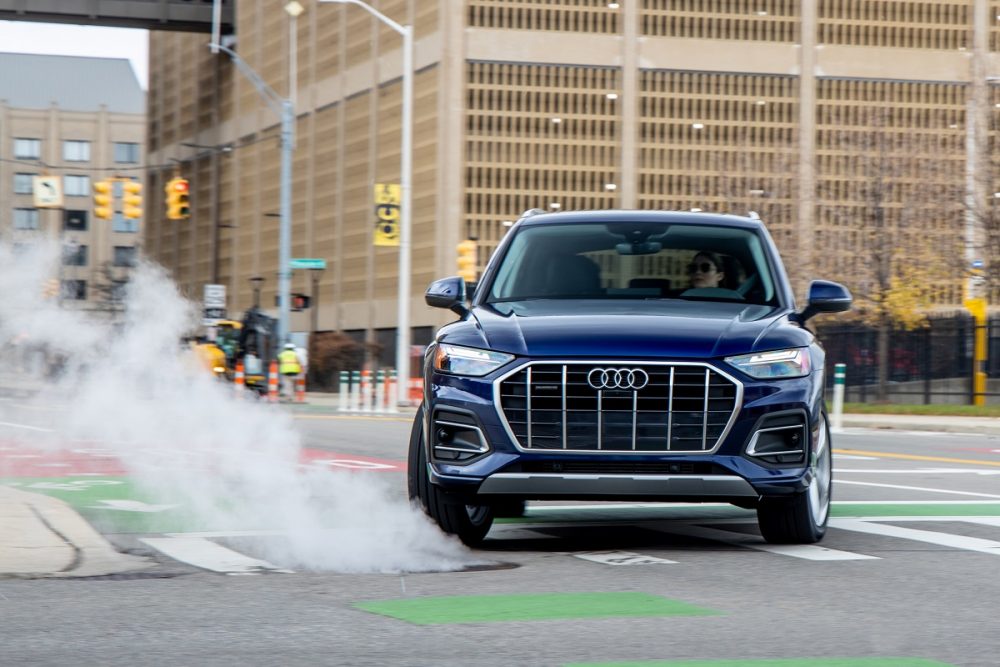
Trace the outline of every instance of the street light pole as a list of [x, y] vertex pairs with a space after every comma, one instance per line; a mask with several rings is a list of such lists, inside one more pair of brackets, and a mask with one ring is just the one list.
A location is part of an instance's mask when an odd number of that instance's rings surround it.
[[409, 404], [410, 352], [411, 333], [410, 326], [411, 259], [412, 201], [411, 183], [412, 177], [412, 124], [413, 102], [413, 27], [401, 25], [360, 0], [319, 0], [320, 3], [351, 4], [360, 7], [387, 25], [402, 36], [403, 45], [402, 82], [402, 112], [400, 180], [401, 200], [399, 235], [396, 369], [397, 377], [397, 404], [404, 405]]
[[[281, 98], [237, 53], [220, 44], [209, 44], [210, 48], [226, 53], [240, 72], [256, 87], [258, 92], [272, 110], [281, 119], [280, 219], [279, 230], [278, 305], [279, 312], [277, 338], [279, 343], [287, 342], [289, 333], [291, 260], [291, 212], [292, 156], [294, 148], [294, 127], [295, 115], [293, 102], [295, 75], [290, 71], [289, 98]], [[285, 10], [290, 16], [293, 30], [297, 18], [303, 11], [302, 5], [294, 0], [285, 6]]]

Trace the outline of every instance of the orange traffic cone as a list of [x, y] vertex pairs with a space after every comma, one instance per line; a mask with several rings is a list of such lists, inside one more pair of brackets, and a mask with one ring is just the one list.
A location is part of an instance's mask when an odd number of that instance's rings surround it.
[[244, 366], [242, 361], [238, 361], [236, 365], [234, 379], [234, 387], [237, 394], [242, 394], [245, 385]]
[[303, 373], [300, 373], [296, 378], [296, 388], [295, 401], [298, 403], [306, 403], [305, 396], [306, 388], [305, 377]]
[[268, 377], [268, 400], [273, 403], [279, 402], [279, 385], [278, 366], [277, 361], [273, 360], [270, 363]]

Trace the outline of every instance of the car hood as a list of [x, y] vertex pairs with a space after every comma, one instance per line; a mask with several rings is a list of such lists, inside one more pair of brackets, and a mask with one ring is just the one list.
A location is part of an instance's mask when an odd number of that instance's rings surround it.
[[790, 320], [791, 310], [773, 307], [730, 303], [672, 300], [624, 301], [562, 300], [535, 300], [484, 305], [475, 307], [470, 316], [441, 330], [438, 339], [450, 343], [486, 348], [518, 355], [537, 357], [647, 358], [711, 358], [786, 347], [805, 346], [811, 342], [812, 335]]

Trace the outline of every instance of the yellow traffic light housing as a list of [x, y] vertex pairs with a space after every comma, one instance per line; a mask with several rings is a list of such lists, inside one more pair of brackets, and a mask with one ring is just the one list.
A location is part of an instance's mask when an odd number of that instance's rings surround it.
[[96, 218], [110, 220], [113, 216], [114, 212], [113, 199], [113, 186], [112, 182], [105, 180], [94, 182], [93, 189], [94, 215]]
[[190, 218], [189, 190], [189, 183], [187, 179], [176, 177], [169, 180], [165, 187], [167, 210], [167, 218], [171, 220], [178, 220]]
[[464, 279], [467, 283], [476, 283], [478, 275], [477, 266], [477, 243], [473, 240], [469, 239], [461, 242], [456, 246], [457, 254], [457, 259], [458, 275]]
[[142, 188], [142, 184], [130, 180], [123, 182], [123, 194], [122, 198], [123, 206], [122, 212], [125, 218], [135, 219], [142, 217], [142, 198], [141, 194]]

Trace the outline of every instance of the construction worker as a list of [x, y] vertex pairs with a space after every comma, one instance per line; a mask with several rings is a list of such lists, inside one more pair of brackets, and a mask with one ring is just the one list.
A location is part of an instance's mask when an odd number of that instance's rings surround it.
[[302, 371], [302, 365], [296, 350], [296, 346], [292, 343], [287, 343], [284, 347], [283, 351], [278, 355], [279, 369], [279, 374], [281, 375], [282, 393], [285, 397], [293, 398], [295, 393], [295, 380]]

